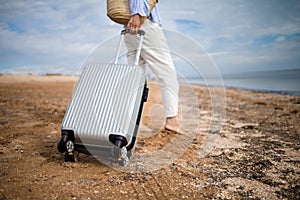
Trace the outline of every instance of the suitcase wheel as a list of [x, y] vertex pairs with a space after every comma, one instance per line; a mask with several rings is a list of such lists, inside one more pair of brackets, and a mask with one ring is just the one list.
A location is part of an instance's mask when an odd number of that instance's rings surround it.
[[66, 151], [64, 156], [65, 162], [75, 162], [74, 147], [74, 143], [70, 140], [69, 140], [65, 143], [65, 147]]
[[129, 162], [129, 161], [128, 157], [126, 157], [122, 159], [119, 163], [121, 166], [127, 166]]
[[112, 154], [113, 158], [115, 158], [121, 166], [127, 166], [129, 161], [127, 154], [128, 152], [127, 153], [127, 149], [124, 145], [122, 148], [116, 147], [118, 146], [113, 146], [112, 150]]
[[127, 149], [124, 145], [124, 147], [122, 147], [120, 153], [120, 157], [124, 159], [127, 158]]

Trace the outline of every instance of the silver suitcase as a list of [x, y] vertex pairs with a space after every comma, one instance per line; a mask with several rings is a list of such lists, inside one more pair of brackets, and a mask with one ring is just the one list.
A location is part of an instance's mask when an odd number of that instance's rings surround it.
[[147, 100], [148, 92], [144, 71], [138, 64], [144, 36], [144, 31], [138, 31], [140, 38], [139, 44], [134, 65], [117, 64], [123, 39], [127, 31], [123, 30], [121, 36], [114, 64], [100, 63], [87, 63], [84, 67], [75, 89], [61, 126], [61, 138], [58, 144], [58, 150], [64, 154], [65, 161], [75, 161], [75, 152], [79, 152], [87, 154], [95, 154], [95, 152], [111, 152], [111, 157], [123, 165], [127, 165], [128, 160], [133, 153], [137, 136], [144, 102]]

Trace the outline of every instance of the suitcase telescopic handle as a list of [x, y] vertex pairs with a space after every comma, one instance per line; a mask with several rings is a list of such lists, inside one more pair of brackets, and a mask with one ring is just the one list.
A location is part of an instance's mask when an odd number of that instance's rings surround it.
[[[138, 30], [137, 33], [140, 37], [139, 43], [137, 49], [135, 60], [135, 61], [134, 65], [138, 65], [141, 52], [143, 41], [145, 33], [143, 30]], [[129, 34], [128, 33], [132, 34], [133, 33], [129, 30], [122, 30], [121, 32], [121, 36], [119, 42], [119, 43], [116, 54], [114, 64], [117, 64], [118, 62], [118, 60], [121, 49], [125, 34]]]

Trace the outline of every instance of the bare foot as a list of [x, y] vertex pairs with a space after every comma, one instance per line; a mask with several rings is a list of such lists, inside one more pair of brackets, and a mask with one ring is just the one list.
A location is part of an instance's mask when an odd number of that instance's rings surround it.
[[179, 133], [180, 127], [179, 123], [176, 116], [172, 117], [167, 117], [166, 119], [166, 123], [164, 128], [167, 130], [172, 131]]

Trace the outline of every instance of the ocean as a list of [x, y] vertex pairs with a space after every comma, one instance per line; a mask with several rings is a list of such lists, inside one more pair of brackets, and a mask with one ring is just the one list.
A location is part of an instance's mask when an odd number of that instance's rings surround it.
[[[257, 91], [277, 93], [282, 94], [295, 95], [300, 96], [300, 69], [292, 69], [288, 70], [279, 70], [267, 71], [253, 72], [230, 74], [226, 74], [222, 75], [222, 79], [225, 87], [244, 89]], [[205, 81], [202, 79], [189, 78], [189, 82], [197, 84], [206, 85], [206, 81], [212, 86], [220, 86], [220, 81], [215, 80], [212, 78]]]

